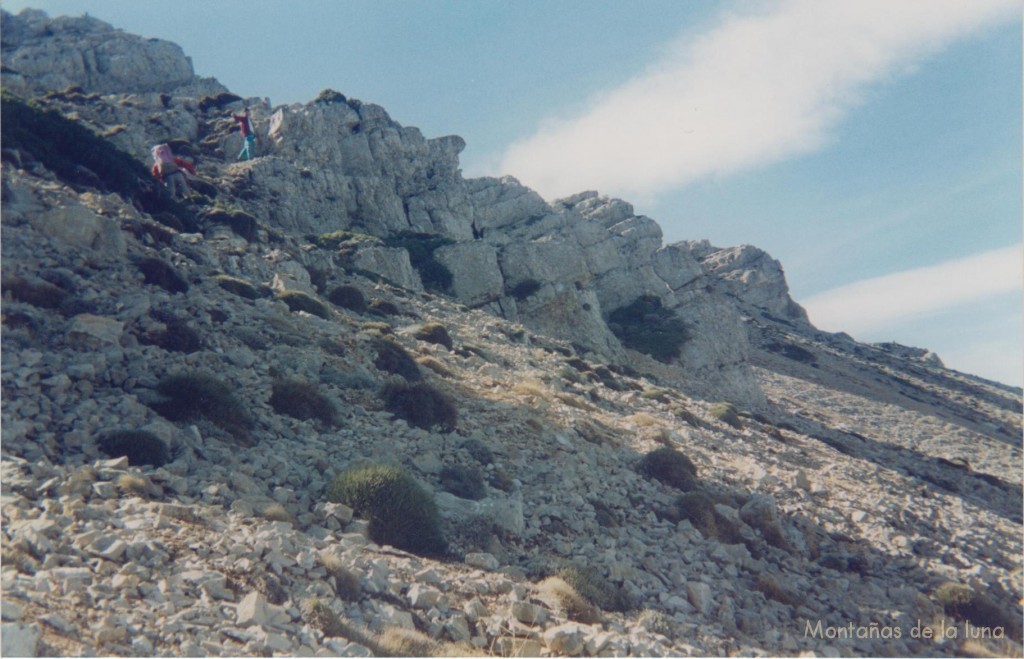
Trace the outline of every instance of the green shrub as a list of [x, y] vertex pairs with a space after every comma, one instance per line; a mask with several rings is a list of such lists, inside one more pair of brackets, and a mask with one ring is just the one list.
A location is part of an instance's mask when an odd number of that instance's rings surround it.
[[419, 340], [444, 346], [449, 350], [453, 349], [453, 342], [446, 328], [442, 325], [438, 323], [426, 323], [415, 331], [414, 337]]
[[368, 310], [372, 313], [385, 316], [396, 316], [401, 315], [401, 312], [396, 305], [388, 301], [380, 299], [373, 299], [368, 306]]
[[40, 279], [31, 280], [18, 276], [3, 276], [1, 286], [4, 294], [9, 293], [14, 300], [26, 303], [41, 308], [56, 309], [68, 298], [68, 292], [55, 285]]
[[220, 427], [239, 439], [247, 438], [249, 430], [253, 424], [252, 418], [232, 392], [229, 386], [211, 375], [199, 373], [178, 373], [170, 375], [159, 382], [156, 389], [165, 399], [152, 404], [153, 409], [166, 418], [173, 421], [191, 421], [199, 419], [205, 419]]
[[301, 291], [291, 290], [285, 290], [278, 293], [276, 297], [287, 305], [290, 311], [295, 312], [305, 312], [319, 317], [325, 319], [330, 319], [330, 314], [328, 308], [321, 302], [311, 295]]
[[934, 599], [943, 607], [946, 614], [958, 619], [968, 621], [979, 627], [986, 627], [993, 630], [997, 627], [1002, 627], [1006, 635], [1019, 640], [1021, 636], [1020, 619], [1003, 609], [983, 593], [976, 592], [972, 587], [956, 582], [944, 582], [937, 587], [933, 593]]
[[353, 286], [343, 285], [335, 288], [329, 292], [327, 299], [333, 304], [339, 307], [351, 310], [357, 313], [364, 313], [367, 309], [366, 299], [361, 290]]
[[199, 350], [204, 346], [198, 332], [189, 327], [184, 319], [172, 318], [164, 321], [165, 329], [158, 331], [151, 331], [139, 336], [139, 342], [144, 345], [154, 345], [170, 352], [178, 352], [190, 354]]
[[644, 475], [684, 491], [690, 491], [696, 486], [697, 478], [697, 468], [687, 456], [675, 449], [667, 447], [662, 447], [649, 452], [639, 461], [638, 470]]
[[711, 415], [718, 420], [737, 429], [742, 429], [742, 424], [736, 407], [730, 403], [726, 402], [721, 402], [713, 405], [710, 410]]
[[275, 379], [272, 383], [272, 394], [269, 401], [271, 406], [276, 413], [285, 415], [302, 420], [316, 419], [329, 426], [338, 424], [338, 412], [334, 404], [327, 397], [320, 393], [315, 385], [306, 381], [294, 379]]
[[112, 458], [126, 456], [131, 466], [151, 465], [155, 467], [161, 467], [171, 459], [167, 444], [153, 433], [141, 430], [133, 431], [114, 431], [102, 437], [98, 444], [101, 451]]
[[446, 294], [450, 292], [453, 276], [451, 272], [442, 264], [435, 259], [434, 253], [439, 247], [454, 244], [454, 240], [432, 234], [412, 232], [402, 232], [385, 238], [385, 245], [404, 249], [408, 252], [411, 265], [416, 269], [425, 288], [429, 291]]
[[622, 612], [630, 610], [633, 606], [625, 592], [619, 587], [607, 580], [596, 568], [589, 566], [570, 565], [560, 570], [557, 575], [587, 601], [605, 611]]
[[479, 468], [460, 465], [445, 465], [439, 475], [440, 482], [442, 489], [460, 498], [472, 500], [479, 500], [486, 497], [486, 487], [482, 473]]
[[262, 297], [259, 289], [246, 280], [236, 277], [225, 275], [220, 275], [215, 278], [216, 283], [225, 290], [233, 294], [246, 299], [253, 300]]
[[422, 375], [416, 362], [401, 345], [391, 340], [382, 338], [376, 340], [374, 344], [377, 354], [374, 364], [377, 369], [400, 376], [411, 382], [420, 380]]
[[203, 96], [199, 103], [199, 108], [202, 112], [206, 112], [211, 109], [218, 109], [235, 102], [243, 100], [240, 96], [225, 92], [212, 96]]
[[144, 283], [158, 286], [172, 293], [180, 293], [185, 292], [189, 289], [189, 285], [173, 266], [156, 257], [142, 257], [136, 261], [136, 265], [144, 277]]
[[743, 538], [736, 524], [719, 513], [714, 507], [714, 503], [708, 495], [702, 492], [688, 492], [677, 497], [670, 512], [670, 518], [675, 521], [687, 520], [706, 537], [727, 544], [735, 544], [743, 542]]
[[323, 104], [343, 104], [347, 102], [346, 97], [341, 93], [329, 88], [324, 88], [313, 102]]
[[422, 382], [409, 383], [404, 381], [390, 382], [384, 388], [382, 394], [386, 409], [394, 415], [407, 421], [410, 425], [428, 430], [437, 429], [443, 432], [451, 432], [455, 430], [458, 414], [456, 407], [444, 393], [434, 387]]
[[329, 501], [344, 504], [352, 508], [355, 514], [368, 520], [370, 537], [379, 544], [386, 544], [418, 554], [435, 555], [444, 553], [447, 547], [441, 531], [439, 514], [432, 497], [406, 472], [398, 467], [386, 465], [373, 465], [348, 470], [338, 475], [328, 487], [326, 495]]
[[612, 311], [608, 318], [608, 327], [626, 347], [649, 355], [659, 361], [669, 363], [680, 356], [680, 348], [689, 338], [689, 332], [685, 324], [670, 310], [664, 308], [659, 297], [645, 294], [630, 304]]
[[509, 290], [508, 294], [517, 300], [522, 301], [538, 292], [542, 286], [540, 281], [531, 278], [522, 281], [518, 283]]

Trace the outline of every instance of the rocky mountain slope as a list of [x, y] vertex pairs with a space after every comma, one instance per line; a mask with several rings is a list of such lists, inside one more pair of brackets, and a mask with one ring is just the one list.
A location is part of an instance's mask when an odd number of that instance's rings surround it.
[[[460, 137], [431, 138], [394, 122], [382, 108], [327, 90], [311, 103], [283, 107], [235, 96], [214, 80], [198, 78], [177, 45], [124, 33], [92, 18], [54, 18], [30, 11], [2, 16], [3, 564], [3, 654], [226, 655], [886, 655], [1021, 654], [1021, 391], [945, 369], [931, 353], [895, 345], [866, 345], [816, 330], [789, 296], [781, 265], [753, 246], [719, 249], [701, 240], [664, 245], [658, 225], [625, 203], [590, 191], [549, 203], [511, 178], [464, 179], [458, 168]], [[183, 204], [166, 198], [146, 173], [149, 146], [163, 141], [197, 164], [194, 192]], [[409, 500], [383, 514], [339, 485], [359, 468], [397, 466]], [[241, 145], [230, 116], [248, 105], [255, 115], [258, 159], [234, 163]]]

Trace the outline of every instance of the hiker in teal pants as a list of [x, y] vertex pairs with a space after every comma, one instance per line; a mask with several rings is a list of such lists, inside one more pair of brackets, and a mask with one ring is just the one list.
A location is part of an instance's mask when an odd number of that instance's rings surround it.
[[236, 115], [232, 114], [233, 119], [239, 123], [240, 128], [243, 138], [243, 147], [238, 157], [239, 161], [249, 160], [254, 157], [255, 149], [255, 137], [252, 128], [249, 108], [247, 106], [243, 115]]

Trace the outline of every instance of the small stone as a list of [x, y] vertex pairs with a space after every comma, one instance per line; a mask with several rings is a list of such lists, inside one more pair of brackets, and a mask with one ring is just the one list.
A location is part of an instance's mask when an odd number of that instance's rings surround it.
[[698, 582], [687, 582], [686, 588], [689, 601], [699, 612], [706, 615], [710, 610], [712, 602], [711, 588], [706, 584]]
[[104, 499], [113, 499], [117, 497], [118, 493], [117, 488], [114, 483], [107, 481], [100, 481], [92, 484], [92, 490], [97, 497]]
[[441, 605], [444, 598], [443, 593], [435, 588], [419, 584], [415, 584], [408, 590], [408, 598], [413, 608], [422, 609], [428, 609]]
[[468, 602], [463, 607], [463, 611], [469, 620], [474, 622], [490, 615], [490, 612], [485, 604], [478, 598], [474, 598]]
[[2, 613], [2, 620], [6, 622], [20, 620], [24, 614], [24, 605], [16, 601], [4, 599], [0, 605], [0, 613]]
[[256, 590], [248, 594], [239, 604], [236, 611], [236, 624], [241, 627], [246, 627], [252, 625], [264, 625], [268, 622], [267, 602], [264, 596]]
[[579, 625], [575, 623], [566, 623], [548, 629], [544, 632], [543, 637], [544, 642], [551, 651], [565, 656], [574, 656], [580, 653], [586, 646]]
[[495, 571], [500, 567], [500, 563], [492, 554], [486, 553], [470, 553], [465, 555], [465, 564], [490, 571]]
[[529, 625], [543, 624], [548, 619], [548, 612], [545, 608], [533, 603], [524, 601], [519, 601], [512, 604], [512, 614], [515, 619]]
[[38, 625], [25, 625], [18, 623], [3, 623], [0, 629], [0, 655], [7, 657], [32, 657], [37, 656], [37, 648], [41, 636], [41, 632]]

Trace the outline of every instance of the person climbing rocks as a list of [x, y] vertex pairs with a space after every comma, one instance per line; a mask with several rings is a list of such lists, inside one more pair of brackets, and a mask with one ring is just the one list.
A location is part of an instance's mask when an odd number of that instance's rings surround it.
[[168, 144], [160, 144], [153, 147], [151, 151], [154, 163], [151, 171], [155, 178], [167, 187], [172, 197], [176, 199], [183, 198], [189, 191], [188, 183], [182, 170], [187, 171], [194, 176], [196, 172], [194, 165], [185, 160], [174, 156]]
[[243, 137], [243, 147], [238, 157], [239, 161], [249, 160], [254, 157], [255, 147], [255, 136], [252, 128], [250, 110], [246, 107], [243, 115], [236, 115], [232, 113], [233, 119], [239, 123], [240, 130]]

